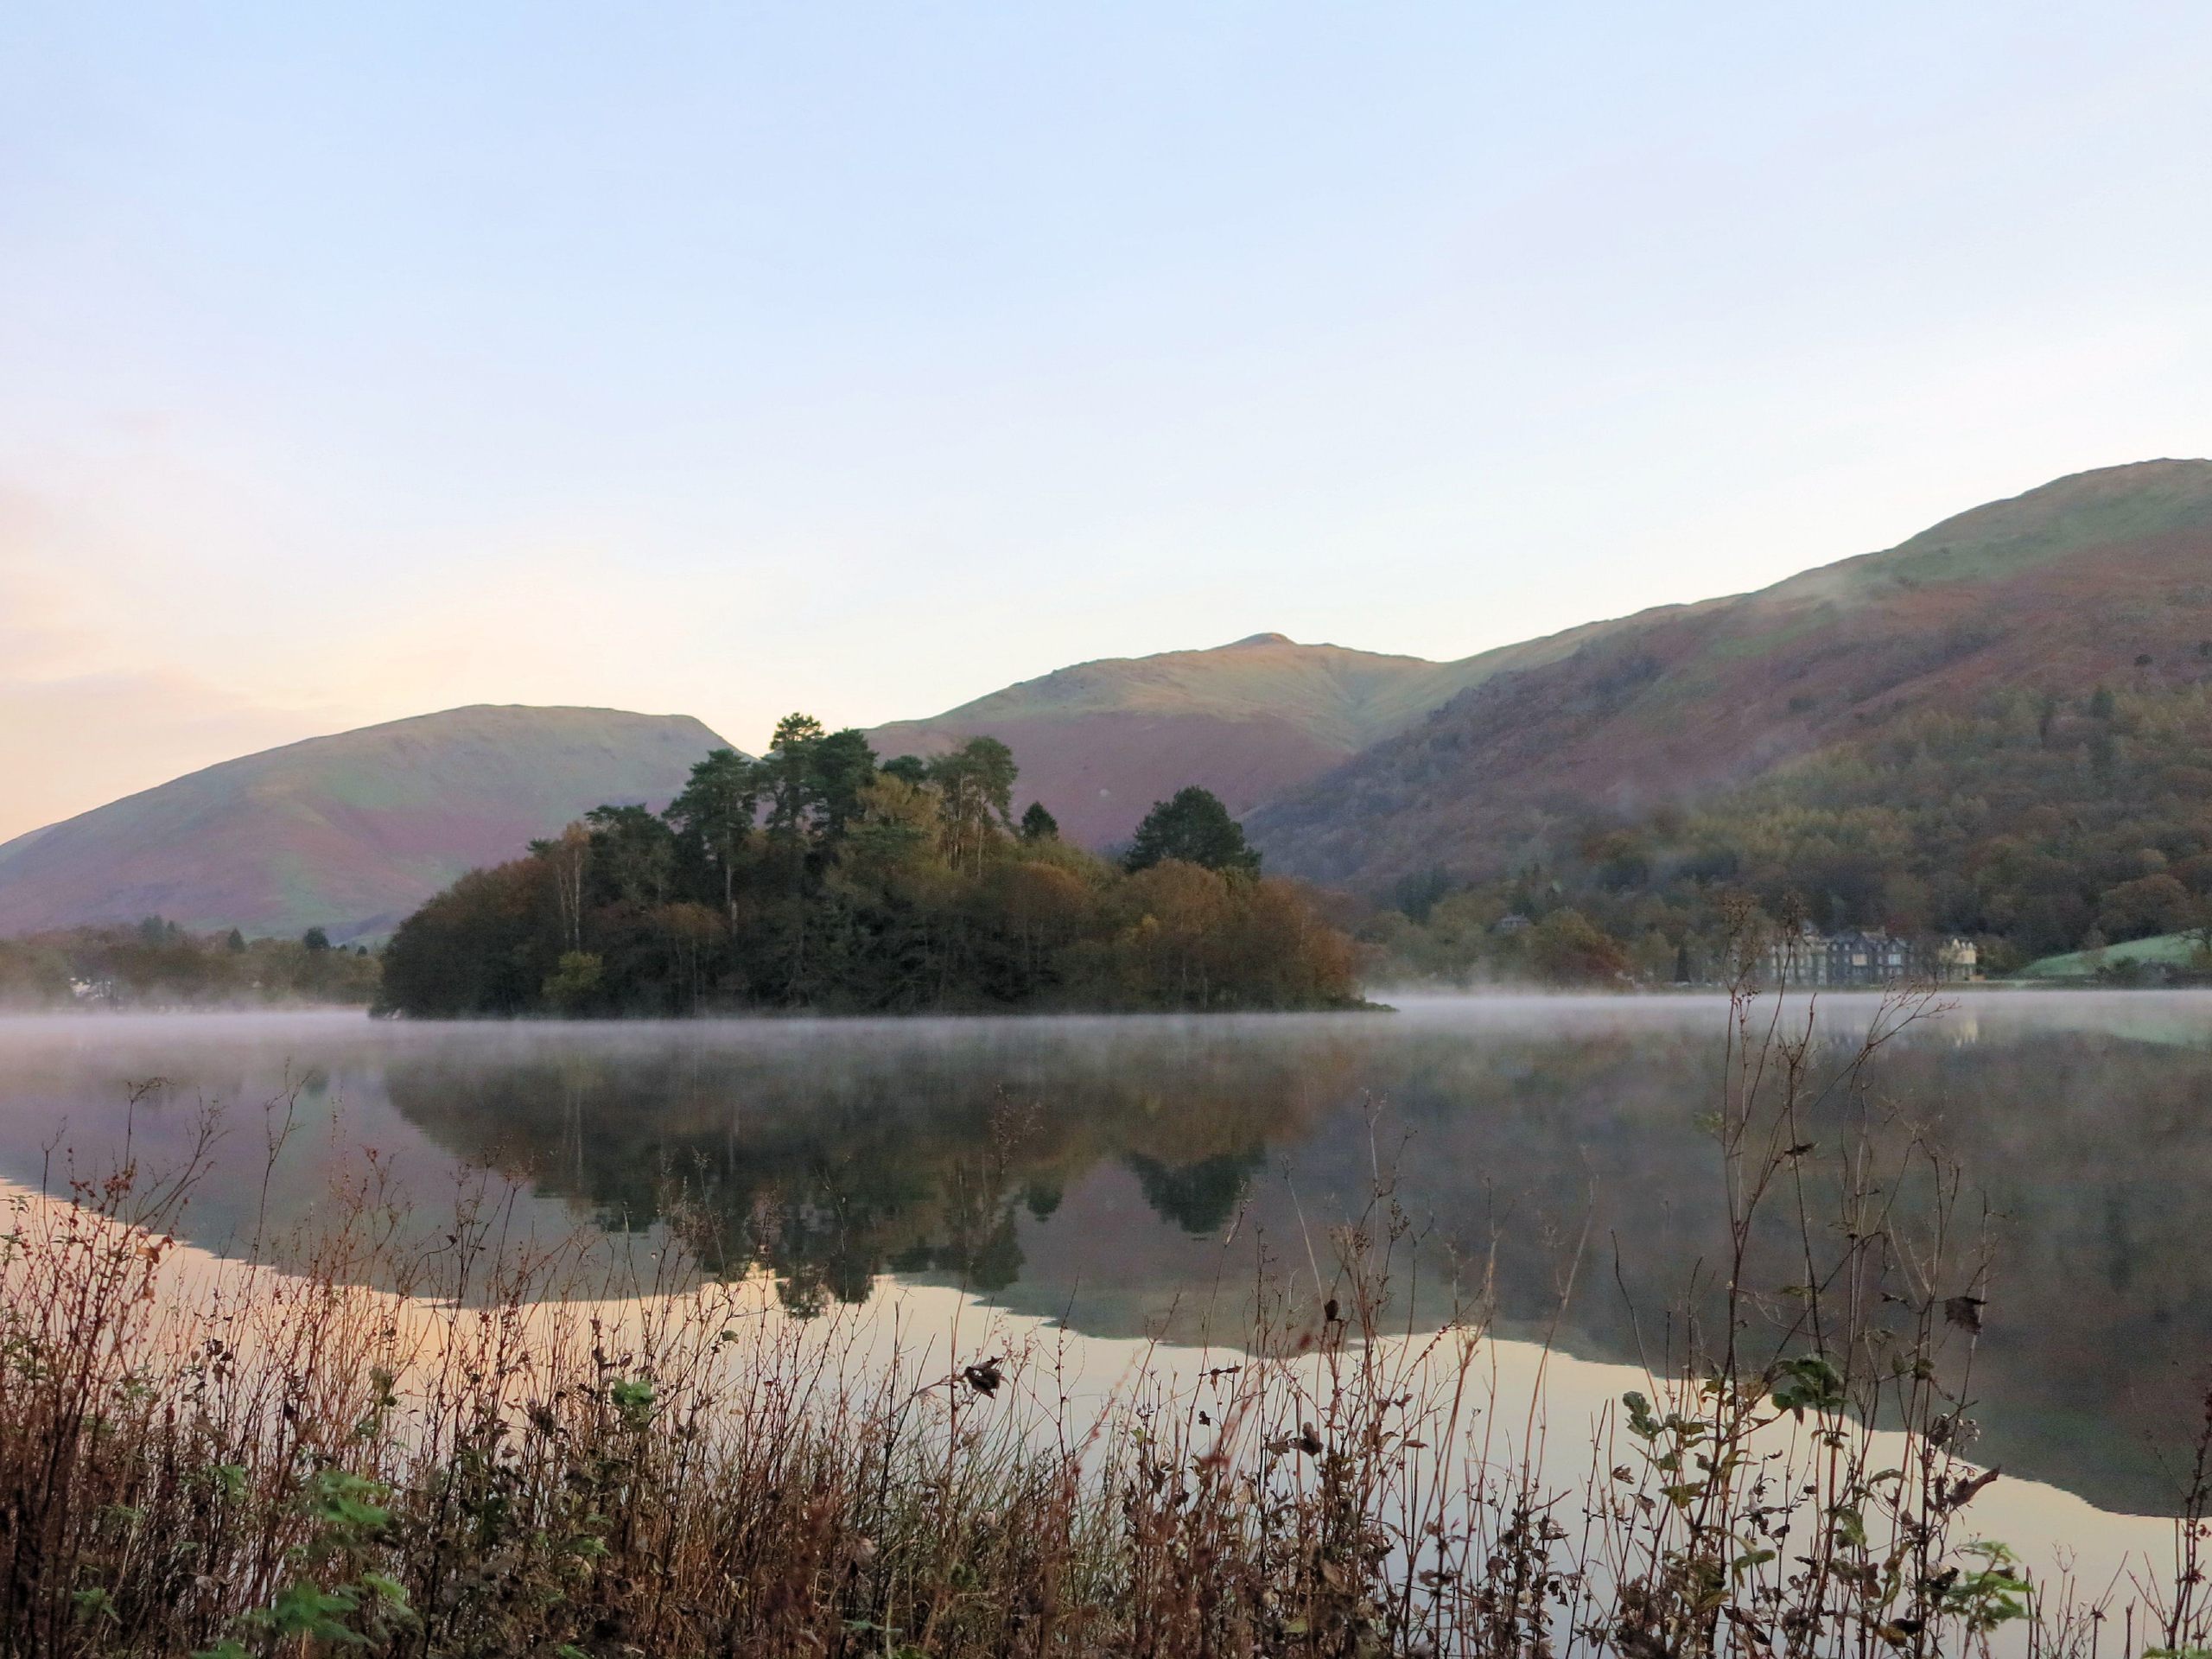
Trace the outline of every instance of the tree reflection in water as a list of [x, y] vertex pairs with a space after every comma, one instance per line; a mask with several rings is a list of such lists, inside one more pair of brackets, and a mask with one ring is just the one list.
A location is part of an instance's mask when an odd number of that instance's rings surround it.
[[[1425, 1231], [1418, 1290], [1402, 1281], [1396, 1316], [1424, 1324], [1477, 1282], [1495, 1288], [1497, 1330], [1606, 1360], [1656, 1351], [1696, 1268], [1723, 1259], [1717, 1151], [1698, 1122], [1719, 1097], [1721, 1008], [1709, 1000], [1519, 1000], [1338, 1018], [710, 1023], [644, 1027], [378, 1027], [361, 1021], [88, 1021], [0, 1033], [0, 1168], [34, 1185], [71, 1147], [88, 1168], [121, 1147], [126, 1081], [167, 1075], [175, 1103], [215, 1097], [249, 1107], [295, 1084], [304, 1131], [274, 1168], [273, 1204], [296, 1217], [374, 1145], [430, 1212], [455, 1166], [486, 1166], [530, 1183], [549, 1216], [586, 1215], [617, 1241], [676, 1224], [716, 1273], [767, 1270], [800, 1311], [861, 1299], [884, 1273], [963, 1285], [1091, 1334], [1232, 1335], [1244, 1327], [1257, 1271], [1301, 1272], [1308, 1235], [1357, 1208], [1381, 1171]], [[1961, 1162], [1972, 1219], [1985, 1205], [1999, 1244], [1974, 1377], [1983, 1457], [2120, 1509], [2163, 1508], [2173, 1487], [2151, 1446], [2187, 1438], [2200, 1414], [2212, 1316], [2204, 1238], [2212, 1235], [2212, 997], [1983, 996], [1885, 1050], [1865, 1095], [1831, 1097], [1814, 1132], [1832, 1140], [1856, 1122], [1890, 1148], [1924, 1124]], [[266, 1176], [257, 1129], [240, 1126], [189, 1217], [191, 1236], [219, 1249], [253, 1221]], [[155, 1166], [187, 1112], [143, 1105], [130, 1123], [134, 1154]], [[1764, 1292], [1778, 1294], [1794, 1277], [1777, 1233], [1752, 1258]], [[1865, 1002], [1827, 1003], [1839, 1060], [1865, 1026]], [[1908, 1221], [1930, 1206], [1925, 1182], [1895, 1195]], [[1563, 1309], [1560, 1293], [1578, 1239], [1589, 1251]]]

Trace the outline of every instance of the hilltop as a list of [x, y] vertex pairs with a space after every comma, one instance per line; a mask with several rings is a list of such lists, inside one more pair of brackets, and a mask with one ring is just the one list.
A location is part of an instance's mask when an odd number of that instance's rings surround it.
[[283, 935], [321, 925], [337, 940], [378, 934], [467, 868], [506, 859], [603, 802], [661, 804], [680, 789], [691, 765], [723, 741], [697, 720], [594, 709], [477, 705], [305, 741], [214, 766], [0, 844], [0, 936], [158, 914], [191, 929], [238, 927], [248, 934]]
[[1834, 772], [1897, 729], [1979, 709], [1991, 695], [2079, 698], [2100, 685], [2150, 697], [2212, 678], [2212, 461], [2161, 460], [2080, 474], [1951, 518], [1894, 548], [1806, 572], [1753, 594], [1648, 611], [1573, 639], [1570, 650], [1483, 677], [1403, 728], [1266, 804], [1249, 825], [1274, 868], [1379, 891], [1395, 880], [1428, 871], [1475, 880], [1562, 856], [1592, 823], [1628, 823], [1710, 801], [1821, 756]]
[[1010, 746], [1021, 769], [1016, 807], [1040, 799], [1071, 838], [1097, 847], [1126, 838], [1151, 805], [1188, 784], [1205, 785], [1239, 815], [1323, 773], [1421, 718], [1426, 712], [1495, 674], [1554, 660], [1611, 626], [1602, 624], [1448, 663], [1297, 641], [1268, 632], [1217, 647], [1084, 663], [998, 690], [931, 718], [888, 723], [868, 734], [882, 754], [940, 754], [969, 736], [992, 735]]
[[[1536, 911], [1571, 902], [1660, 948], [1707, 925], [1696, 884], [1738, 880], [1766, 897], [1802, 891], [1824, 921], [1961, 929], [2040, 954], [2075, 948], [2093, 925], [2112, 941], [2189, 925], [2182, 894], [2212, 903], [2212, 461], [2163, 460], [2084, 473], [1955, 516], [1893, 548], [1807, 571], [1752, 594], [1661, 607], [1444, 663], [1256, 634], [1223, 646], [1079, 664], [867, 735], [882, 756], [943, 754], [974, 735], [1005, 741], [1020, 768], [1013, 809], [1041, 800], [1071, 840], [1096, 848], [1125, 840], [1150, 804], [1198, 783], [1244, 818], [1272, 869], [1385, 896], [1409, 880], [1436, 892], [1542, 872], [1553, 897], [1497, 890], [1492, 907]], [[0, 846], [0, 934], [160, 913], [191, 926], [377, 936], [466, 868], [498, 862], [600, 803], [664, 803], [718, 738], [698, 721], [588, 709], [474, 707], [315, 740], [223, 764]], [[1636, 892], [1675, 908], [1627, 913]]]

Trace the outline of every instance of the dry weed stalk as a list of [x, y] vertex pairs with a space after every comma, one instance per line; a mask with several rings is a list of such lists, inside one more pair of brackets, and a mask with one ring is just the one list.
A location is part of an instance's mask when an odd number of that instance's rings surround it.
[[[1722, 1175], [1724, 1255], [1692, 1287], [1648, 1382], [1595, 1425], [1580, 1478], [1548, 1473], [1542, 1397], [1505, 1398], [1482, 1301], [1434, 1330], [1412, 1319], [1421, 1240], [1379, 1153], [1366, 1209], [1260, 1275], [1251, 1330], [1233, 1350], [1142, 1365], [1101, 1403], [1080, 1405], [1070, 1340], [954, 1331], [950, 1350], [899, 1330], [887, 1357], [868, 1349], [857, 1315], [780, 1319], [758, 1282], [697, 1286], [674, 1250], [619, 1286], [581, 1284], [578, 1255], [505, 1247], [499, 1205], [480, 1189], [428, 1252], [404, 1246], [398, 1203], [372, 1159], [322, 1227], [221, 1270], [188, 1263], [172, 1237], [204, 1157], [158, 1180], [129, 1165], [56, 1202], [17, 1201], [0, 1268], [0, 1652], [11, 1656], [512, 1655], [1160, 1656], [1938, 1655], [1982, 1649], [2000, 1635], [2027, 1653], [2092, 1653], [2113, 1608], [2033, 1581], [1966, 1518], [1992, 1475], [1966, 1465], [1972, 1352], [1988, 1282], [1987, 1226], [1961, 1224], [1959, 1177], [1924, 1132], [1883, 1110], [1867, 1084], [1880, 1046], [1931, 1010], [1923, 997], [1895, 999], [1840, 1065], [1786, 998], [1763, 1002], [1745, 982], [1733, 1000], [1726, 1092], [1709, 1122]], [[2139, 1586], [2143, 1628], [2174, 1653], [2202, 1648], [2206, 1442], [2173, 1584]]]

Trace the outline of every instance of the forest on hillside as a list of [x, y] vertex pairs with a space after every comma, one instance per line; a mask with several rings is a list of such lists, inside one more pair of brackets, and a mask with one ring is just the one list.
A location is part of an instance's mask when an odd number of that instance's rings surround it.
[[759, 760], [720, 748], [702, 759], [666, 810], [609, 804], [510, 863], [468, 874], [407, 918], [383, 954], [382, 1011], [417, 1016], [664, 1014], [741, 1009], [895, 1012], [1007, 1008], [1099, 1009], [1314, 1008], [1356, 1004], [1355, 948], [1299, 885], [1261, 874], [1258, 858], [1216, 798], [1194, 787], [1154, 808], [1126, 859], [1112, 862], [1065, 841], [1041, 806], [1014, 820], [1014, 756], [998, 741], [979, 736], [937, 758], [879, 761], [862, 734], [791, 715]]
[[1826, 750], [1691, 809], [1666, 808], [1637, 818], [1561, 815], [1546, 848], [1511, 876], [1462, 885], [1441, 871], [1403, 881], [1363, 931], [1396, 971], [1429, 977], [1662, 982], [1717, 977], [1733, 894], [1750, 899], [1770, 921], [1800, 916], [1815, 928], [1878, 930], [1912, 940], [1957, 936], [1977, 942], [1986, 970], [2000, 975], [2047, 955], [2212, 927], [2212, 694], [2201, 684], [2094, 690], [2076, 698], [2018, 690], [1993, 693], [1966, 709], [1900, 712], [1861, 740]]

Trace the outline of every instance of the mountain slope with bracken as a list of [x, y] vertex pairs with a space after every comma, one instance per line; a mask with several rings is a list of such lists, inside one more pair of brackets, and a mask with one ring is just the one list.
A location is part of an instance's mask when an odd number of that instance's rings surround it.
[[1096, 847], [1127, 838], [1152, 804], [1192, 783], [1209, 788], [1238, 815], [1326, 771], [1491, 674], [1552, 660], [1611, 626], [1602, 624], [1448, 663], [1293, 641], [1278, 633], [1261, 633], [1225, 646], [1084, 663], [1007, 688], [930, 718], [891, 723], [868, 734], [883, 755], [937, 754], [972, 736], [990, 735], [1009, 745], [1020, 769], [1015, 807], [1041, 799], [1069, 837]]
[[194, 930], [237, 926], [249, 934], [289, 934], [320, 925], [336, 940], [379, 933], [468, 868], [513, 857], [531, 838], [549, 835], [602, 803], [664, 802], [682, 787], [691, 765], [723, 741], [696, 719], [589, 709], [480, 705], [378, 725], [231, 760], [0, 845], [0, 935], [160, 915]]
[[1466, 879], [1493, 875], [1549, 854], [1563, 827], [1691, 803], [1815, 753], [1872, 742], [1899, 716], [1962, 708], [1993, 689], [2075, 695], [2100, 683], [2158, 690], [2212, 679], [2212, 461], [2163, 460], [2081, 474], [1953, 517], [1893, 549], [1814, 569], [1753, 594], [1646, 612], [1580, 638], [1553, 659], [1494, 673], [1325, 774], [1282, 791], [1249, 825], [1275, 868], [1373, 890], [1406, 875], [1437, 868]]

